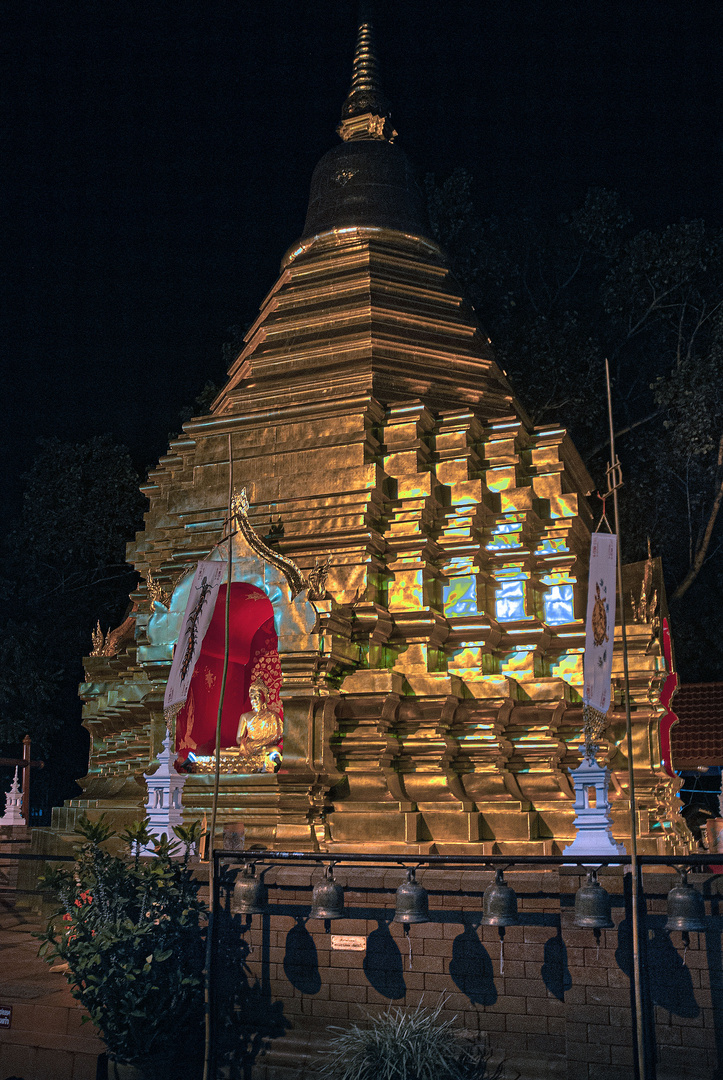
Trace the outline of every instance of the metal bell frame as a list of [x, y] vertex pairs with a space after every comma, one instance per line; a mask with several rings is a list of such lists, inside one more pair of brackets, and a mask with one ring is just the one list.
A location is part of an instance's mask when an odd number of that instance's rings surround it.
[[614, 928], [614, 923], [611, 916], [611, 902], [609, 894], [598, 882], [596, 868], [590, 868], [587, 873], [587, 882], [576, 891], [573, 925], [580, 928], [597, 930]]
[[344, 904], [344, 888], [334, 880], [333, 873], [334, 862], [330, 862], [325, 869], [324, 878], [314, 886], [312, 894], [312, 904], [309, 918], [327, 921], [345, 917]]
[[680, 880], [669, 892], [667, 898], [667, 920], [664, 928], [669, 931], [680, 931], [686, 934], [692, 931], [701, 932], [706, 931], [705, 910], [703, 896], [692, 886], [687, 882], [687, 870], [679, 867]]
[[260, 878], [256, 877], [256, 862], [250, 862], [243, 868], [234, 885], [231, 909], [234, 914], [248, 915], [261, 914], [266, 910], [266, 887]]
[[502, 927], [519, 925], [519, 919], [517, 905], [517, 896], [514, 890], [504, 881], [502, 867], [496, 870], [495, 881], [488, 886], [483, 895], [483, 913], [481, 922], [486, 925]]
[[429, 922], [428, 893], [416, 880], [416, 866], [407, 870], [407, 879], [398, 888], [396, 894], [396, 910], [392, 921], [407, 925]]

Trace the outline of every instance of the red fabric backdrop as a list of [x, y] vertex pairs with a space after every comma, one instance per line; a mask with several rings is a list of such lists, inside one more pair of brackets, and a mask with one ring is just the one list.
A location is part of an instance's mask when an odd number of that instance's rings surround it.
[[[245, 583], [233, 582], [231, 587], [229, 647], [229, 663], [221, 726], [221, 748], [235, 747], [239, 716], [251, 708], [248, 692], [250, 683], [260, 677], [269, 689], [269, 705], [281, 713], [280, 702], [281, 674], [271, 601], [260, 589]], [[212, 619], [204, 639], [191, 682], [187, 701], [176, 720], [176, 748], [182, 761], [190, 751], [200, 756], [213, 754], [224, 659], [226, 588], [224, 584], [220, 589]]]

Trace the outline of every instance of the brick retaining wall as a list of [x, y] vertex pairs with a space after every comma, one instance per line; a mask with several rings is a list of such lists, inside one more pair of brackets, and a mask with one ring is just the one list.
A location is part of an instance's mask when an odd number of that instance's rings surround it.
[[[269, 914], [235, 918], [222, 936], [228, 968], [221, 966], [221, 995], [233, 992], [232, 970], [246, 960], [245, 1013], [259, 1017], [248, 1046], [259, 1080], [302, 1076], [303, 1060], [324, 1044], [327, 1024], [343, 1025], [391, 1003], [413, 1007], [421, 1000], [432, 1005], [445, 995], [443, 1017], [457, 1016], [461, 1027], [486, 1034], [492, 1051], [506, 1056], [509, 1076], [574, 1080], [631, 1080], [633, 1069], [631, 987], [632, 968], [629, 879], [619, 868], [601, 872], [600, 881], [612, 895], [615, 930], [601, 931], [598, 945], [593, 931], [579, 930], [572, 925], [574, 894], [583, 880], [578, 869], [556, 868], [544, 873], [508, 871], [506, 879], [518, 893], [521, 925], [507, 928], [504, 937], [504, 971], [500, 971], [500, 935], [496, 929], [480, 925], [482, 891], [494, 879], [492, 872], [420, 870], [416, 878], [429, 892], [431, 922], [411, 926], [408, 938], [402, 926], [391, 922], [395, 890], [404, 878], [403, 869], [337, 866], [334, 877], [346, 887], [346, 918], [332, 922], [329, 934], [321, 921], [308, 919], [312, 885], [322, 877], [322, 868], [274, 866], [258, 869], [269, 888]], [[681, 934], [665, 932], [665, 896], [677, 879], [672, 873], [644, 873], [646, 913], [642, 931], [648, 1037], [659, 1080], [713, 1080], [723, 1060], [723, 972], [721, 961], [721, 876], [694, 875], [689, 880], [705, 894], [710, 927], [705, 934], [691, 933], [684, 965]], [[330, 933], [365, 936], [366, 952], [332, 951]], [[271, 1048], [257, 1055], [263, 1034]], [[411, 971], [408, 945], [412, 941]]]
[[96, 1080], [99, 1056], [105, 1050], [98, 1033], [90, 1023], [83, 1023], [84, 1010], [72, 996], [65, 975], [51, 972], [46, 962], [37, 955], [39, 943], [35, 936], [41, 926], [27, 913], [15, 910], [0, 913], [0, 1005], [12, 1007], [11, 1027], [0, 1029], [0, 1079], [15, 1076], [28, 1080]]

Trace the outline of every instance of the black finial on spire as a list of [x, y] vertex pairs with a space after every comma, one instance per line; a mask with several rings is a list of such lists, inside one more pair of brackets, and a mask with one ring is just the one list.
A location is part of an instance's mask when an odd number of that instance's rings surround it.
[[342, 121], [337, 130], [343, 141], [354, 141], [360, 139], [380, 139], [391, 142], [396, 134], [390, 122], [391, 110], [381, 88], [380, 69], [371, 21], [371, 5], [363, 2], [360, 6], [360, 19], [353, 65], [351, 85], [342, 109]]

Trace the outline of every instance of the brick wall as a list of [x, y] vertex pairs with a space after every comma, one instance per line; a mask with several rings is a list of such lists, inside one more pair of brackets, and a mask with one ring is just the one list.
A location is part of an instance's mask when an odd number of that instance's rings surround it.
[[18, 883], [18, 860], [12, 857], [20, 852], [29, 850], [30, 842], [30, 830], [22, 826], [0, 826], [0, 905], [4, 908], [14, 901], [14, 893]]
[[39, 943], [35, 936], [42, 928], [28, 912], [20, 909], [0, 910], [0, 1005], [12, 1007], [11, 1027], [0, 1029], [0, 1078], [15, 1076], [30, 1080], [96, 1080], [98, 1057], [105, 1049], [99, 1035], [91, 1023], [83, 1023], [84, 1010], [72, 996], [65, 975], [51, 971], [47, 963], [37, 955]]
[[[332, 922], [329, 933], [321, 921], [308, 919], [312, 885], [322, 877], [322, 868], [259, 866], [269, 890], [269, 914], [234, 918], [222, 935], [219, 994], [227, 1001], [242, 988], [242, 1010], [250, 1023], [238, 1026], [258, 1077], [304, 1076], [303, 1061], [324, 1043], [327, 1024], [343, 1025], [389, 1005], [436, 1004], [444, 994], [443, 1017], [457, 1016], [461, 1028], [485, 1034], [496, 1057], [505, 1056], [509, 1076], [574, 1080], [630, 1080], [633, 1074], [632, 968], [629, 879], [619, 868], [600, 873], [600, 881], [612, 896], [615, 930], [593, 932], [572, 926], [574, 894], [584, 879], [577, 869], [561, 868], [542, 873], [508, 872], [505, 877], [518, 893], [521, 925], [505, 929], [501, 967], [499, 930], [480, 925], [481, 893], [494, 878], [491, 872], [421, 870], [416, 878], [430, 893], [430, 922], [405, 929], [392, 921], [395, 890], [404, 878], [403, 869], [336, 867], [336, 880], [345, 886], [346, 918]], [[642, 949], [645, 978], [645, 1017], [651, 1063], [659, 1080], [713, 1080], [723, 1059], [723, 1012], [720, 899], [723, 878], [696, 876], [690, 879], [705, 895], [710, 927], [705, 934], [692, 933], [683, 964], [682, 934], [665, 932], [665, 897], [676, 876], [644, 873], [646, 904]], [[331, 934], [364, 935], [366, 952], [332, 951]], [[263, 1035], [270, 1050], [258, 1055]], [[225, 1044], [233, 1057], [233, 1039]]]

